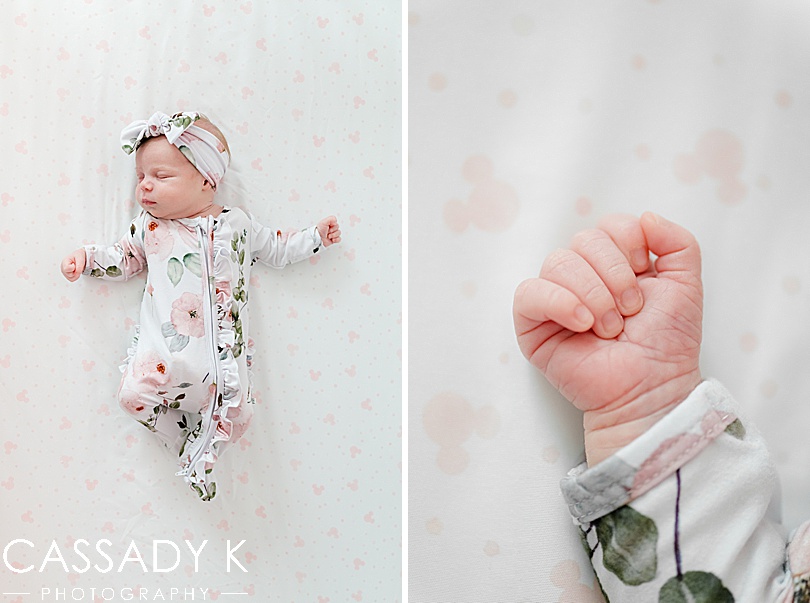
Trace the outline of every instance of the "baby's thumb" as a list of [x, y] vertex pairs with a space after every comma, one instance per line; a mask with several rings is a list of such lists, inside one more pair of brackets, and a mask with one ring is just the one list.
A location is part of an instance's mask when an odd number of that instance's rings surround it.
[[659, 275], [679, 280], [679, 276], [686, 276], [691, 275], [699, 280], [701, 273], [701, 256], [698, 243], [693, 234], [681, 226], [650, 212], [646, 212], [641, 217], [640, 223], [646, 239], [649, 250], [658, 257], [655, 263], [655, 268]]

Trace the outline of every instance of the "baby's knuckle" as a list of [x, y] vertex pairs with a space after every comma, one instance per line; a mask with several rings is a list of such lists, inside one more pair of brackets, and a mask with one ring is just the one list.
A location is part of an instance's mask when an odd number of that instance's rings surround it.
[[598, 304], [606, 300], [610, 293], [602, 282], [591, 282], [586, 285], [585, 293], [583, 295], [585, 300], [592, 304]]
[[586, 229], [575, 234], [572, 239], [571, 245], [573, 249], [592, 250], [601, 246], [607, 236], [603, 231], [596, 229]]
[[550, 308], [564, 308], [569, 304], [570, 300], [569, 293], [562, 289], [553, 289], [546, 295], [546, 306]]
[[575, 259], [575, 253], [569, 249], [558, 248], [550, 253], [546, 258], [541, 269], [541, 275], [548, 275], [567, 270]]
[[605, 271], [605, 275], [607, 279], [613, 282], [619, 281], [620, 282], [628, 280], [630, 273], [628, 272], [629, 266], [626, 262], [617, 262], [610, 265]]

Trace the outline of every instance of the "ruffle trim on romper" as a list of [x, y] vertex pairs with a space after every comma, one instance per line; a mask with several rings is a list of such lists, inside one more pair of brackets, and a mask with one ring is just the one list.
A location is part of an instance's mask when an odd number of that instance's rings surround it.
[[130, 365], [136, 353], [137, 345], [139, 339], [140, 331], [140, 325], [135, 325], [134, 330], [135, 331], [131, 341], [130, 346], [127, 351], [127, 356], [123, 362], [119, 367], [119, 369], [122, 374], [126, 372]]
[[248, 337], [245, 349], [246, 363], [248, 379], [248, 389], [246, 395], [246, 402], [250, 404], [255, 404], [256, 400], [254, 394], [254, 379], [252, 367], [253, 365], [253, 359], [255, 351], [255, 343], [252, 338]]
[[[241, 406], [242, 388], [237, 361], [233, 353], [235, 334], [231, 310], [236, 302], [233, 296], [231, 279], [233, 272], [228, 250], [219, 237], [213, 236], [213, 276], [215, 291], [215, 319], [217, 323], [217, 357], [221, 379], [213, 413], [210, 408], [202, 409], [202, 421], [201, 437], [208, 437], [207, 441], [193, 441], [192, 448], [197, 451], [201, 445], [204, 449], [203, 454], [191, 466], [184, 463], [180, 473], [189, 484], [200, 496], [202, 500], [210, 500], [216, 493], [216, 485], [212, 477], [212, 469], [219, 456], [219, 451], [223, 444], [230, 440], [233, 430], [233, 424], [227, 416], [229, 410]], [[209, 434], [212, 422], [216, 422], [216, 428]], [[223, 275], [228, 277], [223, 280], [216, 280]]]

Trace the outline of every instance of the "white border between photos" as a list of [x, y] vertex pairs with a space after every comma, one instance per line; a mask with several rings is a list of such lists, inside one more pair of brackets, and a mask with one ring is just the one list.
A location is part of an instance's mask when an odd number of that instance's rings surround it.
[[402, 565], [401, 582], [403, 603], [408, 603], [408, 472], [408, 426], [409, 422], [408, 405], [408, 241], [408, 165], [409, 161], [408, 138], [408, 0], [402, 0], [401, 50], [402, 96], [401, 125], [402, 165], [401, 169], [402, 181], [402, 256], [401, 273], [402, 283], [401, 292], [402, 314], [402, 356], [401, 360], [402, 368], [402, 395], [401, 399], [402, 411], [401, 501], [402, 517], [401, 523], [402, 531], [401, 545], [402, 549]]

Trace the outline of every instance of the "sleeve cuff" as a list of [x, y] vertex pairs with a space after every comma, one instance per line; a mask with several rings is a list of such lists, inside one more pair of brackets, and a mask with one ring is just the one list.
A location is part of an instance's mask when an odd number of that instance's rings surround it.
[[729, 392], [716, 380], [706, 380], [694, 389], [686, 399], [645, 433], [604, 461], [591, 468], [584, 463], [571, 470], [561, 482], [561, 489], [572, 516], [580, 524], [588, 523], [611, 512], [647, 492], [688, 462], [726, 430], [733, 430], [737, 415], [734, 402]]
[[93, 268], [94, 262], [94, 258], [96, 246], [94, 245], [86, 245], [82, 248], [85, 250], [86, 257], [85, 266], [84, 272], [83, 270], [82, 275], [89, 276]]
[[322, 245], [322, 240], [320, 234], [318, 230], [317, 225], [311, 227], [311, 234], [314, 244], [316, 247], [316, 252]]

